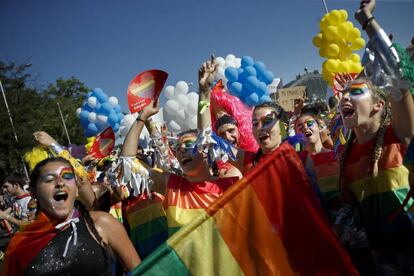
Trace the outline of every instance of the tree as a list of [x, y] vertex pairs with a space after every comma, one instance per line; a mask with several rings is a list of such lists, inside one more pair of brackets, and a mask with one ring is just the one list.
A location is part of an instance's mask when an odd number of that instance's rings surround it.
[[80, 144], [86, 142], [82, 135], [83, 131], [76, 115], [76, 110], [81, 104], [86, 94], [89, 89], [79, 80], [73, 77], [66, 80], [59, 78], [54, 84], [50, 84], [46, 89], [39, 91], [26, 85], [31, 76], [25, 72], [25, 66], [16, 66], [14, 63], [6, 64], [0, 61], [0, 79], [3, 85], [15, 128], [18, 138], [18, 142], [15, 141], [12, 129], [5, 105], [3, 100], [0, 109], [0, 147], [0, 173], [23, 172], [22, 157], [24, 153], [30, 150], [34, 146], [32, 133], [39, 130], [47, 131], [51, 135], [60, 143], [64, 146], [68, 144], [58, 109], [57, 102], [59, 102], [61, 107], [70, 138], [72, 143]]

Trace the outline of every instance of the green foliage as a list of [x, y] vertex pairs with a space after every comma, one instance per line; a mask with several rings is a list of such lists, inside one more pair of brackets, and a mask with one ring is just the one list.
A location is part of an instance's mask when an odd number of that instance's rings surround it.
[[21, 157], [34, 146], [33, 132], [41, 130], [46, 131], [60, 143], [66, 146], [68, 143], [59, 112], [57, 103], [59, 103], [61, 108], [70, 139], [72, 144], [85, 144], [85, 139], [83, 136], [83, 132], [76, 114], [76, 110], [81, 104], [85, 96], [89, 89], [79, 80], [73, 77], [66, 80], [60, 78], [53, 84], [48, 85], [46, 89], [40, 90], [27, 85], [31, 76], [25, 72], [25, 66], [16, 67], [16, 64], [6, 64], [0, 61], [0, 79], [3, 86], [18, 138], [18, 142], [15, 141], [13, 132], [3, 97], [0, 106], [0, 155], [0, 176], [5, 173], [18, 172], [22, 173], [23, 162]]

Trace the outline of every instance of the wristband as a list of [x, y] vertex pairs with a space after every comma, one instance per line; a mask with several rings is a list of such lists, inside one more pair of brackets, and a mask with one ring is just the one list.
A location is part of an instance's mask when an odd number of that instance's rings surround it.
[[373, 15], [372, 17], [368, 18], [365, 22], [362, 27], [363, 30], [365, 30], [365, 29], [369, 23], [370, 22], [375, 18]]
[[199, 104], [199, 113], [202, 114], [203, 114], [210, 105], [210, 102], [208, 101], [200, 101]]
[[64, 148], [60, 145], [56, 143], [52, 143], [50, 146], [50, 147], [56, 154], [60, 154], [63, 150], [64, 152]]

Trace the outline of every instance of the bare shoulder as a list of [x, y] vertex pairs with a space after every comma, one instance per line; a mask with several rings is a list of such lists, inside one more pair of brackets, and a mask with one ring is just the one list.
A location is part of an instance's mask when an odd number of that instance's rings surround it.
[[90, 215], [96, 226], [100, 227], [104, 227], [104, 228], [112, 226], [118, 222], [113, 216], [106, 212], [98, 211], [92, 211], [91, 210]]

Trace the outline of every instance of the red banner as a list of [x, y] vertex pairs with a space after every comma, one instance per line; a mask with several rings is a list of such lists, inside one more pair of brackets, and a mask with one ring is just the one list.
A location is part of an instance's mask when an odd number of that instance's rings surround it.
[[147, 105], [151, 102], [151, 100], [157, 101], [161, 91], [168, 77], [168, 73], [160, 70], [149, 70], [141, 73], [134, 78], [130, 83], [128, 87], [128, 102], [129, 108], [131, 113], [139, 112]]
[[103, 158], [109, 155], [112, 150], [114, 146], [115, 140], [115, 135], [111, 127], [109, 127], [95, 137], [97, 138], [96, 139], [90, 150], [89, 155], [93, 155], [93, 157], [98, 158]]

